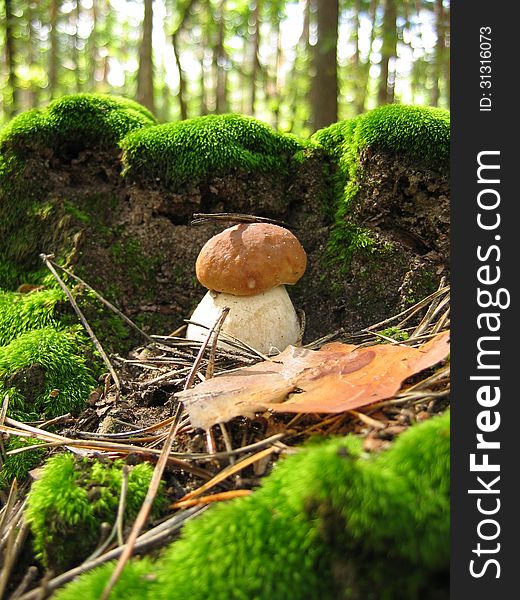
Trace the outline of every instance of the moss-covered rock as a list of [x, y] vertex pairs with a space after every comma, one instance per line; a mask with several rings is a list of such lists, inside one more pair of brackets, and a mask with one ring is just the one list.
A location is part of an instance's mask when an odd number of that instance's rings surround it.
[[23, 420], [49, 419], [68, 412], [77, 413], [84, 407], [89, 394], [96, 385], [95, 373], [96, 363], [93, 359], [90, 343], [79, 327], [59, 329], [48, 326], [23, 333], [6, 345], [0, 347], [0, 396], [9, 395], [8, 414], [12, 417]]
[[[346, 319], [341, 323], [349, 329], [364, 327], [416, 302], [436, 289], [442, 276], [449, 277], [449, 236], [450, 214], [449, 161], [450, 139], [449, 112], [441, 109], [416, 106], [388, 105], [316, 132], [313, 138], [328, 154], [336, 167], [332, 180], [336, 199], [334, 220], [323, 253], [313, 266], [315, 274], [326, 273], [325, 279], [332, 284], [323, 291], [335, 313]], [[309, 306], [319, 305], [319, 297]]]
[[193, 184], [203, 180], [229, 174], [234, 171], [244, 171], [249, 173], [288, 172], [288, 164], [296, 152], [304, 148], [304, 143], [295, 137], [278, 133], [269, 126], [255, 119], [236, 114], [205, 116], [137, 131], [127, 136], [122, 142], [124, 173], [130, 180], [138, 180], [148, 185], [154, 181], [175, 190], [188, 183]]
[[[120, 500], [124, 468], [128, 469], [124, 519], [126, 525], [131, 524], [142, 504], [154, 469], [147, 462], [126, 468], [121, 460], [103, 462], [89, 458], [77, 459], [71, 454], [65, 453], [54, 456], [46, 462], [40, 478], [33, 485], [28, 497], [26, 519], [31, 528], [35, 553], [45, 566], [59, 572], [80, 563], [93, 551], [102, 538], [101, 523], [114, 525]], [[155, 500], [155, 511], [165, 504], [162, 490]]]
[[[274, 471], [252, 495], [215, 507], [185, 527], [181, 539], [169, 546], [151, 570], [159, 581], [151, 584], [143, 580], [128, 598], [201, 599], [212, 598], [225, 600], [251, 598], [266, 599], [298, 598], [406, 600], [448, 597], [449, 590], [449, 413], [412, 428], [401, 436], [389, 450], [373, 455], [363, 454], [360, 440], [353, 437], [332, 440], [306, 449], [278, 463]], [[114, 568], [107, 565], [59, 591], [54, 597], [59, 600], [77, 597], [80, 589], [85, 600], [93, 599]], [[140, 565], [130, 563], [127, 576], [135, 580], [141, 573]]]
[[[0, 132], [0, 237], [2, 241], [2, 262], [26, 267], [35, 265], [34, 251], [44, 243], [50, 243], [56, 240], [56, 227], [63, 214], [56, 220], [56, 205], [69, 199], [53, 197], [53, 177], [48, 175], [57, 163], [72, 162], [88, 150], [95, 152], [109, 151], [117, 148], [118, 143], [130, 130], [155, 124], [155, 119], [145, 108], [130, 100], [101, 94], [78, 94], [58, 99], [42, 110], [36, 109], [23, 113], [6, 125]], [[63, 223], [58, 229], [67, 229]]]

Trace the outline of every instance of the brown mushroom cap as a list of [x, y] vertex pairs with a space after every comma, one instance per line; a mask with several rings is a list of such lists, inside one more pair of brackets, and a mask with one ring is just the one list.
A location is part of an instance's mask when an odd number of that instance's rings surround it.
[[268, 290], [276, 286], [296, 283], [305, 272], [307, 260], [306, 252], [296, 237], [288, 229], [268, 223], [251, 223], [232, 226], [213, 237], [202, 247], [196, 262], [196, 274], [199, 281], [203, 286], [211, 290], [241, 296], [251, 296]]

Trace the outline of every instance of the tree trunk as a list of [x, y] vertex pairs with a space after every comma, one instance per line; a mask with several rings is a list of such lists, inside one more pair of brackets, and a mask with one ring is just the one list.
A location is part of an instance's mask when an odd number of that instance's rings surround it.
[[354, 98], [354, 106], [357, 106], [361, 103], [362, 85], [363, 80], [362, 75], [362, 68], [360, 54], [359, 34], [360, 24], [360, 17], [362, 0], [355, 0], [354, 5], [353, 33], [354, 51], [352, 62], [352, 75]]
[[57, 27], [60, 4], [59, 0], [52, 0], [50, 7], [50, 48], [48, 73], [49, 89], [51, 98], [54, 98], [58, 92], [58, 36]]
[[200, 115], [207, 115], [209, 111], [208, 108], [208, 88], [206, 67], [205, 60], [207, 55], [207, 51], [210, 47], [210, 37], [209, 28], [211, 20], [211, 8], [209, 0], [203, 0], [200, 4], [200, 14], [199, 19], [201, 30], [201, 42], [199, 50], [200, 73], [199, 80], [200, 97], [199, 112]]
[[153, 0], [144, 0], [144, 16], [142, 30], [142, 35], [139, 53], [139, 65], [137, 77], [137, 101], [147, 108], [153, 113], [155, 112], [154, 99], [153, 72], [152, 41], [153, 19]]
[[224, 17], [226, 8], [225, 5], [226, 0], [220, 0], [215, 18], [218, 25], [218, 33], [217, 42], [214, 51], [214, 68], [216, 80], [215, 101], [215, 112], [219, 114], [227, 112], [228, 108], [227, 91], [227, 73], [225, 67], [227, 59], [224, 46], [225, 28], [225, 19]]
[[319, 0], [317, 4], [317, 41], [314, 51], [314, 63], [311, 92], [312, 122], [312, 130], [317, 130], [336, 122], [338, 118], [338, 87], [337, 64], [337, 48], [339, 11], [338, 0]]
[[[30, 71], [40, 68], [39, 60], [40, 54], [39, 29], [35, 27], [34, 22], [37, 18], [37, 7], [34, 5], [29, 5], [26, 12], [28, 37], [27, 42], [27, 60]], [[42, 88], [34, 82], [31, 82], [25, 93], [25, 103], [21, 102], [23, 106], [22, 110], [26, 110], [32, 108], [37, 107], [39, 103], [39, 92]]]
[[76, 0], [75, 17], [75, 31], [72, 42], [73, 44], [73, 53], [75, 68], [75, 80], [76, 92], [80, 93], [82, 90], [82, 80], [81, 73], [82, 71], [80, 61], [79, 40], [80, 42], [79, 31], [79, 25], [81, 18], [81, 2], [78, 0]]
[[4, 94], [4, 104], [6, 117], [10, 118], [18, 112], [19, 104], [19, 93], [16, 74], [15, 49], [14, 24], [15, 17], [11, 0], [5, 0], [5, 22], [4, 26], [5, 44], [5, 58], [7, 70], [7, 85], [10, 94]]
[[172, 34], [172, 46], [178, 71], [179, 83], [178, 97], [181, 117], [184, 120], [188, 118], [188, 110], [186, 96], [187, 85], [185, 75], [180, 62], [179, 37], [185, 25], [190, 12], [196, 0], [189, 0], [181, 12], [178, 25]]
[[257, 77], [260, 65], [259, 60], [260, 34], [260, 26], [261, 22], [260, 18], [261, 4], [261, 0], [256, 0], [251, 17], [251, 24], [253, 28], [252, 39], [252, 49], [250, 74], [250, 95], [249, 114], [255, 116], [256, 92]]
[[390, 61], [396, 58], [397, 48], [397, 28], [396, 30], [397, 13], [396, 0], [385, 0], [384, 5], [381, 58], [381, 65], [378, 95], [378, 104], [381, 105], [393, 102], [394, 98], [394, 90], [395, 82], [390, 75]]
[[277, 48], [275, 64], [274, 87], [273, 123], [274, 128], [278, 128], [279, 124], [281, 101], [283, 93], [282, 88], [282, 72], [284, 57], [282, 43], [282, 37], [280, 25], [278, 21], [277, 42]]
[[98, 22], [99, 18], [98, 11], [98, 0], [93, 0], [91, 9], [92, 29], [88, 38], [86, 47], [87, 63], [87, 88], [92, 91], [95, 90], [96, 73], [98, 56], [98, 28], [99, 24]]
[[369, 11], [369, 17], [371, 24], [371, 28], [368, 55], [366, 61], [362, 66], [360, 73], [361, 78], [361, 82], [359, 86], [359, 95], [356, 102], [356, 113], [361, 114], [365, 111], [366, 101], [368, 94], [368, 86], [370, 78], [371, 59], [372, 53], [372, 47], [375, 40], [376, 28], [376, 23], [375, 23], [378, 5], [379, 4], [378, 0], [371, 0]]
[[182, 120], [188, 119], [188, 112], [186, 98], [186, 82], [184, 72], [181, 66], [180, 59], [180, 54], [178, 46], [178, 32], [172, 33], [172, 45], [178, 71], [179, 83], [178, 96], [180, 111], [180, 115]]
[[310, 26], [311, 0], [305, 0], [304, 11], [304, 18], [302, 32], [296, 45], [294, 50], [295, 56], [291, 71], [287, 79], [286, 89], [290, 99], [289, 104], [291, 112], [288, 130], [291, 131], [295, 130], [298, 114], [298, 107], [306, 100], [302, 97], [307, 94], [301, 91], [300, 80], [300, 71], [299, 67], [300, 63], [305, 62], [310, 54], [310, 45], [309, 41], [310, 35]]
[[444, 60], [446, 44], [445, 46], [445, 20], [444, 9], [442, 0], [436, 0], [435, 5], [436, 29], [437, 39], [435, 49], [432, 88], [430, 102], [432, 106], [438, 106], [440, 98], [440, 82], [441, 82], [445, 59]]

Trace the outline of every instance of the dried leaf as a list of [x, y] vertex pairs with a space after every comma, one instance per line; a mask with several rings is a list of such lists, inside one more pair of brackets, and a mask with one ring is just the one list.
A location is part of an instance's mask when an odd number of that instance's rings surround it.
[[304, 412], [335, 413], [356, 409], [393, 396], [398, 392], [404, 380], [418, 372], [446, 358], [449, 353], [449, 332], [443, 332], [419, 348], [413, 348], [401, 345], [376, 345], [364, 348], [338, 343], [331, 343], [316, 351], [290, 346], [274, 359], [215, 377], [177, 395], [185, 404], [193, 426], [206, 429], [218, 422], [225, 422], [238, 415], [251, 417], [257, 412], [267, 409], [279, 412], [299, 413]]

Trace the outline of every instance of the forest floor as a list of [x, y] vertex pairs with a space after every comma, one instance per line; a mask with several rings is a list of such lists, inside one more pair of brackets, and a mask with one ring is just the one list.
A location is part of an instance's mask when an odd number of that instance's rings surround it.
[[[449, 406], [449, 360], [407, 379], [397, 395], [360, 409], [333, 414], [295, 414], [262, 412], [253, 419], [238, 417], [205, 431], [193, 428], [176, 397], [177, 393], [215, 373], [221, 374], [257, 363], [261, 358], [252, 351], [240, 346], [232, 350], [224, 350], [218, 347], [201, 352], [201, 343], [184, 340], [182, 328], [169, 336], [152, 336], [147, 344], [135, 349], [126, 357], [111, 355], [110, 360], [119, 380], [117, 386], [108, 373], [101, 378], [99, 387], [91, 393], [86, 409], [76, 418], [66, 415], [52, 422], [55, 434], [49, 434], [49, 423], [31, 426], [32, 437], [51, 444], [55, 435], [62, 436], [60, 445], [79, 455], [125, 459], [129, 465], [144, 460], [156, 465], [173, 423], [175, 427], [172, 449], [162, 477], [171, 510], [205, 506], [210, 502], [236, 497], [257, 487], [281, 454], [293, 452], [312, 437], [353, 434], [362, 438], [365, 452], [374, 452], [387, 448], [395, 438], [413, 424], [442, 412]], [[364, 347], [382, 343], [418, 346], [449, 327], [449, 286], [442, 286], [434, 294], [399, 314], [355, 334], [347, 335], [340, 330], [305, 346], [314, 350], [333, 340]], [[7, 547], [5, 551], [18, 554], [19, 561], [12, 561], [9, 590], [23, 585], [11, 598], [29, 600], [45, 587], [49, 592], [76, 575], [76, 568], [58, 577], [37, 567], [30, 546], [30, 534], [21, 546]], [[5, 540], [21, 519], [26, 488], [22, 486], [3, 522]], [[81, 565], [87, 570], [117, 555], [117, 544], [113, 544], [89, 565]], [[169, 536], [147, 551], [153, 551], [173, 538]], [[26, 593], [40, 579], [39, 588]], [[18, 423], [20, 430], [26, 430], [27, 424]], [[33, 479], [40, 477], [37, 469], [32, 474]]]

